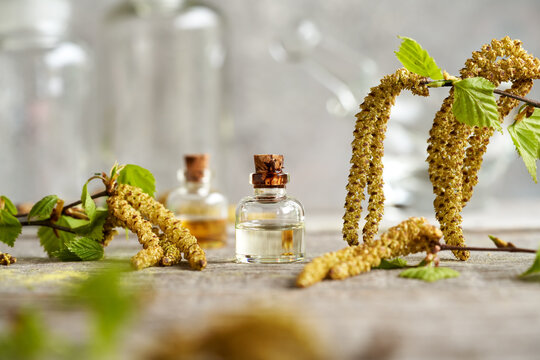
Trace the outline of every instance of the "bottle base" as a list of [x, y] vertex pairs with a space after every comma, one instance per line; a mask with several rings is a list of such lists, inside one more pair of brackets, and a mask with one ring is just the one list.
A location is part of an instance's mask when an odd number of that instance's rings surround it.
[[236, 254], [236, 263], [255, 263], [268, 264], [289, 263], [300, 262], [304, 260], [304, 254], [287, 255], [283, 255], [271, 257], [267, 257], [252, 255], [246, 255]]

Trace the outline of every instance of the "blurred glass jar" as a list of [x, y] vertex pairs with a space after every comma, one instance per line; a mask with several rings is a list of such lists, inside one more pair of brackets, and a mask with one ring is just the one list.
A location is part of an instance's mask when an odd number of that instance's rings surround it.
[[79, 197], [81, 185], [87, 172], [85, 150], [87, 131], [88, 95], [91, 66], [91, 60], [88, 49], [69, 33], [68, 28], [71, 12], [69, 0], [2, 0], [0, 6], [0, 112], [0, 192], [17, 202], [35, 201], [47, 194], [57, 194], [67, 199]]
[[208, 167], [209, 159], [208, 154], [190, 154], [184, 156], [185, 164], [185, 169], [178, 171], [177, 175], [180, 182], [180, 186], [169, 194], [166, 200], [166, 205], [181, 221], [182, 226], [186, 227], [197, 239], [198, 243], [204, 248], [217, 248], [225, 245], [227, 237], [227, 219], [228, 213], [227, 200], [222, 194], [211, 188], [211, 180], [210, 171]]
[[117, 160], [121, 163], [136, 163], [149, 169], [154, 173], [159, 191], [172, 188], [176, 184], [175, 167], [178, 157], [184, 153], [211, 153], [215, 169], [223, 164], [221, 141], [222, 111], [222, 69], [225, 55], [222, 37], [222, 19], [214, 10], [201, 5], [187, 4], [182, 0], [126, 0], [108, 13], [103, 35], [105, 63], [104, 91], [106, 104], [105, 115], [105, 130], [107, 157], [110, 161]]

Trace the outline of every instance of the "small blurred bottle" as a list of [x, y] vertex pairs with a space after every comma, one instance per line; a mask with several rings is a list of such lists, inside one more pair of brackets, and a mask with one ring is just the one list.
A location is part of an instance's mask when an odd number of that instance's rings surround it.
[[222, 71], [225, 55], [223, 40], [223, 22], [221, 16], [210, 7], [184, 0], [123, 0], [107, 13], [102, 35], [104, 51], [102, 79], [105, 107], [105, 148], [109, 162], [135, 163], [149, 169], [155, 176], [158, 189], [165, 191], [175, 186], [174, 171], [169, 164], [176, 162], [177, 154], [193, 153], [213, 153], [218, 175], [223, 173], [222, 165], [226, 159], [223, 155], [222, 136], [227, 127], [222, 108]]
[[46, 194], [56, 194], [66, 199], [79, 197], [81, 184], [88, 173], [85, 144], [91, 143], [89, 126], [95, 125], [89, 119], [89, 85], [91, 81], [91, 57], [87, 48], [71, 35], [68, 27], [71, 16], [70, 2], [66, 0], [1, 0], [0, 5], [0, 159], [1, 168], [0, 185], [1, 192], [17, 202], [36, 201]]
[[305, 251], [304, 234], [304, 209], [299, 201], [288, 196], [285, 187], [290, 176], [282, 171], [283, 155], [254, 155], [255, 171], [251, 176], [251, 182], [254, 188], [254, 195], [243, 198], [236, 208], [236, 258], [238, 262], [249, 263], [279, 263], [294, 262], [303, 260]]
[[200, 245], [205, 248], [214, 248], [221, 247], [226, 243], [227, 231], [227, 220], [228, 210], [226, 198], [221, 194], [211, 189], [210, 178], [210, 172], [208, 168], [209, 158], [208, 154], [193, 154], [189, 155], [185, 155], [185, 170], [178, 173], [181, 186], [169, 194], [166, 201], [166, 206], [182, 221], [182, 225], [186, 227], [197, 239]]

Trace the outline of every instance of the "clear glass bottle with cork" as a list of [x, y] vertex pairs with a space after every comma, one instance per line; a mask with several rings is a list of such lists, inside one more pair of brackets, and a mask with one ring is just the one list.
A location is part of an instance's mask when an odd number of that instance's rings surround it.
[[300, 261], [304, 259], [305, 248], [304, 237], [304, 209], [299, 201], [287, 195], [286, 188], [289, 178], [289, 174], [283, 172], [283, 155], [266, 154], [264, 155], [254, 155], [255, 173], [251, 174], [251, 183], [254, 188], [254, 195], [243, 198], [238, 205], [236, 211], [236, 261], [244, 263], [283, 263]]
[[221, 247], [226, 243], [227, 233], [227, 220], [228, 210], [226, 198], [220, 193], [212, 189], [210, 181], [209, 158], [209, 154], [190, 154], [184, 156], [185, 164], [185, 169], [178, 172], [178, 176], [181, 186], [169, 194], [166, 201], [166, 205], [182, 222], [182, 226], [186, 227], [197, 239], [202, 248], [214, 248]]

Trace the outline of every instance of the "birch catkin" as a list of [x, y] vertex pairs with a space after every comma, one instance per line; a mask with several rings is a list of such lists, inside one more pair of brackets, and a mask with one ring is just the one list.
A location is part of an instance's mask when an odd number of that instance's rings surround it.
[[124, 184], [118, 184], [107, 200], [109, 214], [104, 224], [102, 244], [106, 246], [118, 232], [114, 228], [121, 227], [127, 228], [132, 232], [136, 234], [139, 241], [144, 247], [131, 260], [134, 269], [141, 269], [156, 265], [169, 266], [179, 263], [182, 259], [182, 253], [192, 269], [199, 270], [204, 269], [207, 263], [205, 254], [198, 244], [196, 239], [188, 230], [183, 227], [178, 219], [160, 203], [150, 196], [146, 194], [139, 188]]
[[378, 86], [373, 87], [360, 106], [361, 111], [357, 114], [357, 118], [352, 145], [351, 167], [348, 180], [345, 204], [345, 213], [343, 217], [343, 238], [350, 245], [358, 244], [358, 230], [362, 209], [361, 205], [366, 189], [369, 196], [368, 211], [366, 222], [362, 232], [364, 242], [371, 242], [377, 233], [380, 221], [384, 211], [383, 172], [382, 157], [384, 153], [384, 143], [387, 123], [390, 116], [390, 111], [395, 99], [404, 88], [410, 90], [417, 95], [428, 96], [428, 88], [424, 83], [426, 79], [405, 69], [399, 69], [394, 73], [383, 78]]
[[[351, 165], [348, 179], [342, 234], [350, 247], [318, 257], [305, 267], [297, 279], [297, 285], [301, 287], [309, 286], [328, 276], [334, 279], [340, 279], [368, 271], [379, 264], [381, 259], [423, 251], [430, 252], [438, 243], [443, 234], [447, 244], [464, 247], [461, 212], [471, 198], [485, 151], [493, 132], [492, 128], [471, 127], [458, 121], [455, 117], [452, 109], [454, 101], [454, 87], [435, 116], [428, 141], [428, 153], [429, 177], [436, 197], [434, 201], [435, 215], [440, 224], [440, 230], [425, 223], [424, 219], [412, 218], [391, 229], [374, 242], [383, 213], [384, 198], [382, 157], [384, 152], [383, 144], [391, 107], [402, 90], [407, 89], [418, 95], [428, 96], [427, 80], [404, 69], [399, 69], [393, 74], [384, 77], [379, 85], [373, 88], [361, 104], [353, 134]], [[462, 79], [480, 76], [498, 86], [503, 82], [511, 81], [512, 85], [508, 92], [517, 95], [524, 96], [531, 90], [534, 79], [540, 78], [540, 60], [528, 54], [521, 46], [521, 42], [506, 37], [483, 46], [480, 51], [474, 52], [461, 71]], [[511, 98], [503, 97], [496, 102], [501, 122], [519, 102]], [[369, 197], [368, 212], [363, 230], [363, 244], [359, 245], [358, 230], [366, 186]], [[467, 260], [470, 255], [468, 251], [458, 250], [453, 255], [462, 260]], [[460, 80], [454, 78], [443, 72], [444, 80]]]
[[153, 224], [157, 225], [166, 236], [168, 240], [175, 244], [189, 262], [191, 269], [201, 270], [205, 268], [207, 263], [205, 253], [199, 245], [196, 238], [185, 228], [180, 225], [180, 220], [176, 219], [173, 213], [167, 209], [160, 203], [156, 201], [150, 196], [141, 191], [139, 188], [124, 184], [119, 184], [117, 190], [118, 195], [125, 199], [144, 216], [150, 220]]
[[[465, 245], [461, 224], [461, 211], [471, 198], [474, 187], [478, 182], [478, 175], [489, 140], [494, 130], [490, 128], [472, 128], [457, 121], [451, 113], [451, 105], [453, 101], [452, 91], [436, 115], [430, 135], [428, 150], [429, 173], [435, 195], [434, 208], [447, 244], [461, 246]], [[493, 40], [489, 45], [484, 45], [480, 51], [474, 52], [461, 71], [462, 78], [478, 76], [484, 77], [497, 86], [502, 82], [509, 81], [513, 83], [509, 92], [523, 96], [529, 92], [532, 86], [532, 79], [540, 78], [540, 60], [528, 54], [521, 46], [521, 42], [507, 37], [500, 40]], [[500, 98], [497, 103], [501, 121], [520, 102], [509, 98]], [[465, 251], [454, 251], [455, 256], [462, 260], [468, 259], [469, 253]]]
[[425, 218], [412, 217], [393, 227], [381, 235], [379, 239], [370, 243], [366, 243], [355, 246], [350, 246], [335, 252], [328, 253], [314, 259], [311, 263], [307, 264], [297, 278], [296, 282], [297, 286], [302, 287], [310, 286], [322, 280], [327, 276], [333, 279], [342, 279], [368, 271], [374, 266], [379, 265], [381, 260], [423, 251], [428, 251], [438, 244], [442, 234], [439, 229], [429, 224]]
[[152, 224], [141, 216], [141, 214], [136, 210], [125, 200], [116, 195], [112, 195], [106, 200], [111, 214], [128, 227], [132, 232], [136, 233], [140, 243], [143, 245], [143, 249], [134, 256], [131, 261], [135, 269], [141, 269], [158, 264], [163, 255], [163, 250], [159, 244], [159, 238], [152, 232]]

